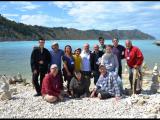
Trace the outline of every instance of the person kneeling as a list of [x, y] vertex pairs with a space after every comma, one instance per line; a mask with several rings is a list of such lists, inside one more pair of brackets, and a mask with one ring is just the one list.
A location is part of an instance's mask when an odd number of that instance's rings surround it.
[[50, 73], [46, 74], [43, 80], [41, 93], [44, 99], [48, 102], [53, 103], [51, 102], [56, 102], [58, 100], [62, 100], [63, 98], [61, 94], [61, 86], [60, 81], [61, 79], [59, 75], [58, 74], [58, 68], [56, 64], [52, 64], [50, 68]]
[[103, 99], [114, 97], [116, 98], [116, 100], [120, 99], [120, 88], [118, 84], [117, 77], [111, 72], [107, 72], [107, 70], [105, 66], [104, 65], [100, 65], [99, 70], [101, 74], [97, 82], [95, 87], [92, 92], [90, 97], [97, 97], [98, 95], [98, 98]]
[[85, 80], [80, 71], [76, 71], [75, 74], [75, 76], [71, 79], [70, 86], [71, 96], [74, 98], [82, 98], [87, 96], [87, 86], [85, 82]]

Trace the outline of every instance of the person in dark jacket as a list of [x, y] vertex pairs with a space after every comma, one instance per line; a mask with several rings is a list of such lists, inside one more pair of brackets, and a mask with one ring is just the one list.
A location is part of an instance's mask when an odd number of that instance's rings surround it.
[[95, 85], [98, 79], [100, 74], [99, 69], [99, 65], [100, 65], [99, 61], [99, 57], [100, 59], [104, 53], [101, 51], [99, 51], [99, 47], [96, 43], [96, 45], [94, 45], [94, 50], [91, 54], [91, 60], [90, 58], [91, 62], [91, 68], [94, 79], [94, 83]]
[[86, 84], [84, 76], [82, 75], [80, 71], [75, 71], [75, 75], [72, 79], [70, 83], [70, 87], [69, 87], [71, 92], [71, 96], [74, 98], [80, 98], [88, 96], [87, 95], [87, 84]]
[[[44, 39], [40, 39], [39, 42], [39, 47], [34, 48], [31, 54], [30, 65], [31, 63], [32, 77], [32, 82], [34, 86], [37, 93], [38, 94], [33, 95], [36, 96], [40, 96], [41, 94], [42, 81], [45, 75], [48, 71], [48, 69], [50, 62], [51, 57], [50, 56], [50, 52], [45, 48], [44, 47], [45, 41]], [[40, 76], [40, 85], [39, 82], [38, 77]]]

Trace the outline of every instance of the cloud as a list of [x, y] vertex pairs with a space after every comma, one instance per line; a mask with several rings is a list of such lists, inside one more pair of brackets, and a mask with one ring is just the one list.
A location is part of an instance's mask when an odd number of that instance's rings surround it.
[[68, 7], [66, 8], [72, 7], [73, 3], [72, 5], [72, 2], [62, 1], [64, 2], [58, 1], [50, 3], [54, 5], [55, 5], [60, 8], [63, 8], [66, 7], [64, 8]]
[[158, 4], [151, 6], [150, 9], [156, 10], [160, 10], [160, 4]]
[[11, 2], [9, 3], [14, 4], [18, 6], [17, 9], [22, 11], [33, 10], [37, 9], [41, 7], [42, 6], [34, 4], [31, 2], [22, 2], [16, 1], [18, 2]]
[[53, 17], [48, 15], [40, 14], [37, 14], [33, 15], [22, 15], [20, 19], [20, 22], [25, 23], [23, 24], [34, 25], [45, 26], [50, 27], [54, 27], [58, 25], [59, 26], [60, 26], [65, 23], [64, 19]]
[[5, 17], [18, 17], [20, 15], [16, 14], [11, 14], [7, 13], [9, 14], [1, 14]]
[[136, 7], [134, 2], [112, 2], [108, 1], [106, 2], [102, 1], [98, 2], [96, 1], [88, 2], [84, 2], [78, 1], [80, 2], [53, 2], [52, 4], [56, 5], [56, 6], [65, 10], [69, 16], [73, 17], [74, 22], [77, 22], [82, 25], [90, 25], [90, 26], [97, 23], [98, 24], [99, 24], [105, 21], [109, 21], [107, 20], [112, 18], [110, 17], [118, 16], [118, 14], [125, 14], [137, 11]]

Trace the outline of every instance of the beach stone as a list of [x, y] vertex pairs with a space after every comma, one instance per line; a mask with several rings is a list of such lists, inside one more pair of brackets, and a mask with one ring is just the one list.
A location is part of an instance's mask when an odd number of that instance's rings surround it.
[[10, 90], [9, 90], [11, 94], [15, 95], [16, 93], [17, 95], [17, 88], [15, 86], [14, 88], [10, 88]]
[[5, 91], [7, 92], [3, 92], [0, 96], [0, 100], [10, 100], [11, 99], [11, 95], [10, 91]]
[[1, 80], [0, 87], [0, 92], [5, 92], [9, 90], [9, 85], [6, 81], [6, 77], [4, 76], [2, 76], [0, 82]]
[[142, 97], [145, 99], [149, 99], [151, 97], [147, 95], [146, 95]]
[[147, 102], [142, 98], [138, 100], [137, 104], [140, 105], [142, 105]]

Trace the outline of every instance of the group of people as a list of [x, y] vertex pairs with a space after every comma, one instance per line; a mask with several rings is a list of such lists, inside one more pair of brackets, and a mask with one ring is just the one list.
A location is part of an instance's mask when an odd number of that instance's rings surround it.
[[[44, 47], [45, 43], [45, 39], [39, 39], [39, 46], [34, 48], [31, 55], [31, 59], [32, 79], [33, 84], [37, 93], [33, 96], [42, 96], [46, 101], [50, 102], [54, 102], [58, 100], [62, 100], [64, 95], [64, 89], [63, 82], [66, 81], [67, 83], [67, 95], [74, 98], [87, 97], [97, 97], [101, 99], [104, 99], [112, 97], [119, 99], [122, 94], [124, 94], [122, 78], [122, 65], [121, 60], [125, 58], [128, 65], [129, 71], [129, 79], [132, 90], [137, 94], [141, 93], [142, 88], [142, 81], [141, 66], [143, 62], [144, 57], [141, 51], [138, 47], [132, 45], [131, 40], [126, 40], [125, 43], [126, 47], [119, 44], [119, 40], [115, 37], [112, 41], [113, 45], [104, 44], [105, 41], [103, 37], [99, 37], [99, 45], [95, 44], [93, 47], [93, 51], [90, 50], [90, 45], [87, 43], [83, 45], [83, 49], [77, 48], [73, 53], [71, 45], [65, 45], [64, 50], [60, 49], [57, 42], [52, 43], [50, 52]], [[136, 70], [139, 76], [135, 84], [133, 90], [133, 71]], [[93, 90], [90, 90], [91, 78], [94, 78], [94, 84], [95, 86]], [[40, 83], [39, 80], [39, 76], [40, 78]]]

